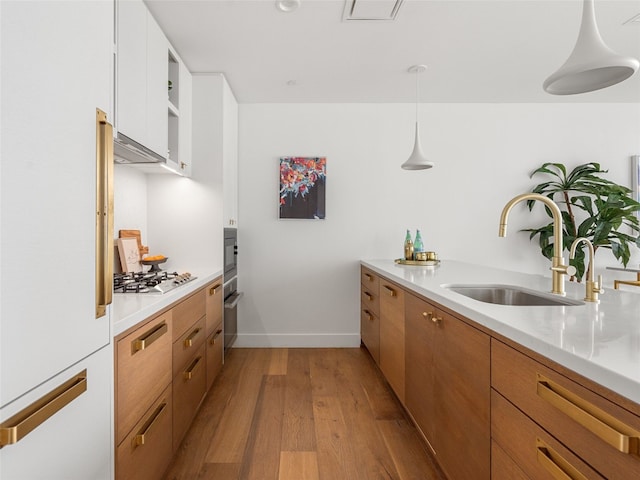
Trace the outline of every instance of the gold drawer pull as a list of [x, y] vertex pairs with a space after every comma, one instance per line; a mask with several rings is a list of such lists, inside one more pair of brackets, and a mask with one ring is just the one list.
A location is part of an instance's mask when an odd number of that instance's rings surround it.
[[222, 329], [218, 329], [220, 330], [217, 330], [213, 337], [210, 340], [210, 345], [215, 345], [216, 341], [216, 340], [222, 332]]
[[423, 312], [422, 315], [425, 319], [433, 321], [433, 312], [429, 311], [430, 312]]
[[85, 369], [69, 380], [65, 382], [4, 422], [0, 426], [0, 448], [11, 444], [15, 444], [87, 390], [87, 371]]
[[184, 340], [184, 347], [187, 348], [193, 346], [194, 340], [198, 335], [202, 329], [200, 328], [196, 328], [187, 339]]
[[551, 475], [555, 480], [589, 480], [583, 475], [577, 469], [552, 449], [543, 441], [539, 439], [536, 439], [537, 460]]
[[364, 274], [366, 278], [370, 281], [373, 281], [373, 276], [371, 274], [367, 273]]
[[200, 363], [202, 356], [198, 356], [192, 363], [187, 370], [183, 373], [185, 381], [186, 380], [191, 380], [193, 377], [195, 371]]
[[167, 333], [168, 329], [167, 323], [163, 323], [159, 325], [151, 330], [147, 332], [142, 336], [132, 342], [132, 355], [147, 348], [166, 333]]
[[371, 321], [373, 320], [373, 316], [372, 315], [368, 310], [364, 310], [363, 312], [366, 316], [369, 321]]
[[219, 283], [213, 286], [209, 289], [209, 295], [211, 296], [216, 294], [218, 289], [220, 288], [221, 284]]
[[392, 288], [388, 286], [384, 285], [383, 286], [387, 291], [391, 297], [393, 297], [397, 296], [397, 295], [396, 291]]
[[151, 418], [143, 425], [141, 433], [135, 435], [132, 440], [132, 446], [134, 447], [141, 446], [145, 444], [146, 437], [150, 432], [152, 428], [166, 408], [167, 404], [163, 399], [163, 402], [154, 412]]
[[622, 453], [640, 455], [640, 433], [601, 409], [583, 399], [574, 393], [541, 375], [537, 373], [537, 394], [542, 398], [598, 437]]
[[373, 300], [373, 296], [368, 292], [366, 291], [362, 293], [367, 297], [368, 301], [372, 301]]

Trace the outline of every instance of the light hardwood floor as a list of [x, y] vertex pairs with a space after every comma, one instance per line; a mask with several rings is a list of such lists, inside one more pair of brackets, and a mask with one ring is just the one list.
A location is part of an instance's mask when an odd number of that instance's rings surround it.
[[404, 480], [445, 480], [444, 476], [438, 468], [416, 430], [365, 349], [235, 349], [228, 354], [222, 371], [216, 380], [165, 476], [165, 480], [192, 479], [221, 480], [355, 480], [391, 479]]

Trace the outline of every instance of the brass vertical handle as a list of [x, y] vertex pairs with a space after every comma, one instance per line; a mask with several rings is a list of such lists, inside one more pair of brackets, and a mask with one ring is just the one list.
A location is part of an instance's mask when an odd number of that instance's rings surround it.
[[163, 322], [163, 323], [150, 330], [146, 332], [141, 336], [132, 342], [132, 355], [147, 348], [166, 333], [167, 333], [168, 329], [167, 323]]
[[197, 337], [201, 330], [201, 328], [196, 328], [188, 337], [188, 338], [184, 340], [184, 347], [187, 348], [193, 346], [193, 342], [195, 338], [196, 337]]
[[192, 363], [189, 367], [183, 374], [185, 380], [191, 380], [202, 358], [201, 356], [198, 356]]
[[601, 439], [622, 453], [640, 455], [640, 433], [608, 413], [583, 399], [574, 393], [545, 377], [537, 373], [537, 395]]
[[397, 295], [396, 291], [392, 288], [386, 285], [383, 285], [383, 286], [389, 294], [392, 297], [398, 296]]
[[96, 319], [106, 315], [106, 306], [112, 302], [113, 286], [113, 264], [114, 260], [113, 229], [113, 128], [107, 121], [106, 113], [96, 108], [96, 256]]
[[538, 463], [549, 472], [554, 479], [559, 480], [589, 480], [565, 459], [556, 452], [543, 441], [538, 438], [536, 441], [536, 450]]
[[12, 444], [16, 443], [63, 408], [74, 400], [87, 390], [87, 370], [85, 369], [47, 394], [4, 422], [0, 426], [0, 448]]
[[140, 432], [133, 437], [132, 442], [132, 446], [133, 448], [144, 445], [146, 440], [146, 437], [150, 432], [152, 428], [165, 410], [167, 404], [165, 400], [163, 400], [163, 403], [155, 410], [153, 414], [150, 418], [143, 426]]
[[210, 340], [210, 345], [215, 345], [216, 341], [216, 340], [222, 332], [222, 329], [218, 329], [211, 339]]
[[209, 289], [209, 295], [212, 296], [216, 294], [218, 289], [220, 288], [221, 284], [219, 283], [213, 286]]

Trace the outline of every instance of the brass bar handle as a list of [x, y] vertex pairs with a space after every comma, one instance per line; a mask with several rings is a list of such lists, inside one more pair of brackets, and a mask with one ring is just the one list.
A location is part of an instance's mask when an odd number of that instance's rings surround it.
[[198, 356], [192, 363], [189, 367], [183, 374], [185, 380], [191, 380], [202, 358], [201, 356]]
[[443, 320], [443, 318], [441, 317], [435, 316], [431, 318], [431, 319], [434, 324], [439, 325]]
[[189, 336], [188, 338], [184, 340], [184, 347], [189, 349], [192, 345], [193, 347], [194, 340], [199, 334], [200, 333], [202, 329], [200, 328], [196, 328]]
[[588, 402], [572, 392], [541, 375], [537, 373], [537, 395], [601, 439], [622, 453], [640, 455], [640, 433], [608, 413]]
[[164, 322], [147, 332], [137, 339], [132, 342], [132, 355], [147, 348], [157, 340], [161, 337], [168, 332], [168, 325]]
[[209, 289], [209, 295], [212, 296], [216, 294], [218, 289], [221, 287], [221, 284], [219, 283], [213, 286]]
[[553, 478], [557, 480], [589, 480], [583, 475], [577, 469], [545, 443], [545, 442], [539, 439], [536, 439], [537, 462], [550, 473]]
[[368, 301], [372, 301], [373, 300], [373, 296], [368, 292], [366, 291], [362, 293], [367, 297]]
[[28, 406], [24, 409], [11, 417], [0, 425], [0, 448], [11, 444], [15, 444], [36, 428], [46, 421], [52, 416], [74, 400], [87, 390], [87, 370], [85, 369], [73, 377]]
[[392, 288], [388, 286], [384, 285], [383, 286], [387, 291], [391, 297], [393, 297], [397, 296], [397, 295], [396, 291]]
[[113, 234], [113, 212], [114, 208], [113, 191], [113, 130], [112, 125], [108, 123], [106, 113], [96, 108], [96, 241], [96, 319], [106, 315], [106, 306], [112, 303], [113, 287], [113, 265], [114, 261]]
[[152, 416], [142, 427], [142, 431], [134, 436], [132, 440], [132, 444], [133, 448], [144, 445], [146, 441], [146, 437], [150, 432], [152, 428], [157, 422], [167, 407], [167, 403], [164, 399], [163, 402], [154, 412]]
[[366, 316], [369, 321], [371, 321], [373, 320], [373, 316], [369, 311], [365, 309], [363, 312]]
[[210, 345], [214, 345], [216, 342], [216, 340], [222, 332], [222, 329], [220, 329], [216, 331], [216, 332], [210, 340]]
[[367, 273], [364, 274], [364, 275], [369, 281], [373, 281], [373, 276], [371, 274]]
[[423, 312], [422, 315], [425, 319], [433, 321], [433, 312], [429, 311], [430, 312]]

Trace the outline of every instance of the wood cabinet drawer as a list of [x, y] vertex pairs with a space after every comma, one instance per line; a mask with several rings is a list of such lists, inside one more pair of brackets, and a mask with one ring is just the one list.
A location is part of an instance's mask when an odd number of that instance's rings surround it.
[[219, 323], [214, 330], [214, 331], [208, 338], [206, 344], [206, 390], [208, 391], [222, 368], [223, 358], [223, 346], [222, 323]]
[[[637, 451], [640, 434], [640, 418], [618, 405], [508, 346], [494, 339], [492, 343], [492, 386], [544, 429], [560, 440], [572, 451], [606, 478], [624, 480], [640, 477], [640, 456]], [[630, 448], [624, 447], [627, 439]], [[633, 450], [627, 454], [623, 450]]]
[[204, 316], [184, 333], [173, 345], [173, 376], [177, 375], [180, 370], [184, 368], [185, 365], [199, 348], [205, 341], [205, 318]]
[[379, 293], [377, 287], [375, 290], [361, 283], [361, 305], [375, 315], [379, 315], [380, 312], [379, 307]]
[[522, 470], [505, 452], [495, 441], [491, 441], [491, 480], [531, 480]]
[[380, 279], [380, 367], [386, 378], [400, 400], [404, 404], [405, 386], [405, 343], [404, 290], [395, 284], [384, 279]]
[[[496, 391], [492, 389], [491, 400], [491, 430], [493, 439], [522, 470], [525, 474], [533, 480], [541, 480], [557, 478], [602, 480], [603, 478], [552, 436], [526, 416]], [[491, 475], [494, 480], [501, 477]], [[566, 476], [558, 476], [562, 473]], [[624, 477], [629, 479], [634, 477]]]
[[135, 426], [131, 432], [117, 447], [116, 476], [117, 480], [156, 480], [163, 477], [162, 476], [172, 458], [172, 442], [171, 438], [172, 420], [172, 408], [171, 387], [168, 386]]
[[159, 316], [122, 338], [117, 340], [116, 387], [116, 444], [120, 443], [171, 381], [172, 373], [172, 356], [171, 352], [172, 324], [172, 314], [170, 310]]
[[361, 267], [361, 284], [369, 289], [374, 292], [378, 292], [379, 282], [379, 276], [370, 270], [365, 267]]
[[184, 367], [173, 379], [173, 450], [177, 449], [189, 426], [206, 391], [206, 371], [205, 346], [203, 343], [198, 350], [194, 354], [191, 361], [187, 363]]
[[174, 323], [173, 338], [176, 339], [180, 337], [197, 321], [206, 314], [206, 304], [205, 289], [203, 288], [176, 305], [172, 310]]
[[218, 325], [222, 320], [223, 312], [223, 285], [222, 278], [220, 277], [205, 287], [206, 297], [206, 336], [209, 337], [215, 330]]
[[379, 365], [380, 355], [380, 324], [379, 317], [374, 313], [363, 306], [361, 310], [361, 338], [375, 362]]

